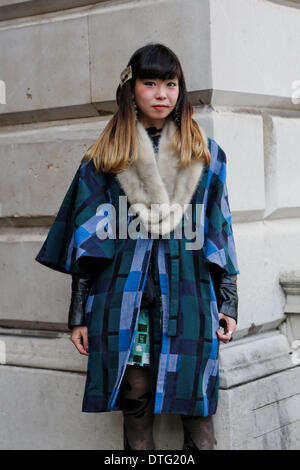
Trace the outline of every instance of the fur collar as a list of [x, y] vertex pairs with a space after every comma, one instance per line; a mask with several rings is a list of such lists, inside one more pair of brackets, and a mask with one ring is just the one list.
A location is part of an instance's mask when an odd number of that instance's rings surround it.
[[[116, 175], [117, 180], [127, 196], [132, 210], [139, 216], [139, 220], [146, 230], [154, 235], [171, 233], [180, 222], [185, 211], [184, 205], [190, 202], [202, 173], [204, 163], [193, 161], [189, 167], [181, 168], [175, 168], [179, 156], [173, 150], [170, 145], [170, 141], [176, 129], [176, 124], [168, 118], [161, 132], [158, 155], [155, 156], [151, 138], [142, 124], [138, 120], [137, 125], [138, 157], [136, 163]], [[205, 132], [201, 129], [202, 135], [207, 140]]]

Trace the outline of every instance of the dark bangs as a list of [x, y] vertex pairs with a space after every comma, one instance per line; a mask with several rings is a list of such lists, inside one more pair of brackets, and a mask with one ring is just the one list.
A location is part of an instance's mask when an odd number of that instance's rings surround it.
[[162, 80], [173, 79], [177, 77], [181, 81], [182, 73], [180, 63], [176, 55], [167, 47], [161, 44], [153, 44], [151, 43], [137, 50], [131, 58], [129, 62], [132, 66], [133, 71], [134, 83], [136, 78], [142, 79], [147, 78], [160, 79]]

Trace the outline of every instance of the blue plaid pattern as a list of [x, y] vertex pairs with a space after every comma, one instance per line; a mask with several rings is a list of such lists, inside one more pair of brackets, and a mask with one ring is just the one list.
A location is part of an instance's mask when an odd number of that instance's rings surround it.
[[[105, 222], [110, 233], [113, 229], [109, 217], [105, 219], [97, 211], [99, 204], [107, 204], [107, 214], [112, 206], [118, 209], [118, 198], [125, 195], [113, 174], [96, 173], [93, 162], [81, 162], [56, 218], [36, 259], [40, 263], [53, 269], [69, 274], [92, 271], [97, 273], [86, 306], [85, 312], [88, 331], [89, 351], [87, 375], [82, 408], [83, 412], [103, 412], [121, 409], [120, 389], [137, 330], [140, 307], [151, 255], [155, 264], [157, 300], [151, 310], [150, 353], [150, 367], [155, 397], [154, 413], [172, 413], [199, 416], [206, 416], [215, 414], [218, 400], [219, 372], [218, 354], [219, 344], [216, 334], [219, 324], [215, 290], [208, 268], [209, 263], [216, 263], [230, 274], [239, 274], [237, 262], [226, 183], [226, 157], [224, 151], [213, 139], [208, 139], [212, 162], [205, 166], [200, 181], [191, 201], [194, 209], [195, 204], [203, 204], [203, 217], [200, 223], [204, 244], [200, 249], [186, 250], [186, 242], [192, 242], [184, 238], [176, 239], [172, 231], [169, 239], [120, 238], [100, 240], [97, 235], [97, 224]], [[192, 210], [194, 230], [196, 226], [195, 210]], [[162, 321], [160, 325], [160, 297], [162, 302]]]

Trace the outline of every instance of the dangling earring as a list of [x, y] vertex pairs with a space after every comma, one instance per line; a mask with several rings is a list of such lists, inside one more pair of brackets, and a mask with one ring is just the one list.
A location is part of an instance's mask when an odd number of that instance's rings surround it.
[[181, 126], [181, 109], [179, 105], [178, 104], [177, 102], [174, 112], [174, 120], [178, 127], [180, 128]]
[[133, 98], [133, 102], [135, 114], [135, 121], [139, 120], [138, 119], [138, 109], [136, 103], [135, 98]]

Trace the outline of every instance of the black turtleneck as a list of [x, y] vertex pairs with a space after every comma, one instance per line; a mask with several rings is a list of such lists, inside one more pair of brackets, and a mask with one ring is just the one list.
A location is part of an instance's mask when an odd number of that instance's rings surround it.
[[146, 128], [146, 130], [151, 138], [152, 140], [155, 153], [158, 153], [159, 141], [161, 134], [162, 129], [158, 129], [154, 126], [150, 126], [152, 127]]

